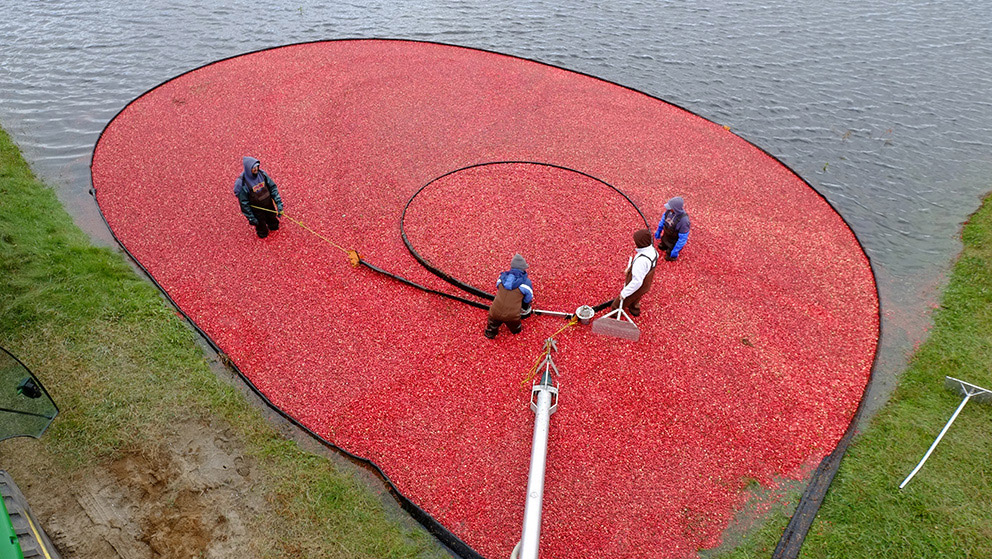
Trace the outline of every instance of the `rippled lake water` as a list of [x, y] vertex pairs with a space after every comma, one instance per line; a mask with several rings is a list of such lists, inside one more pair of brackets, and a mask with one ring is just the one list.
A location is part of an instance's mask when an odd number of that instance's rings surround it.
[[146, 2], [0, 0], [0, 122], [12, 135], [37, 173], [52, 185], [78, 224], [99, 243], [113, 244], [89, 193], [89, 157], [101, 130], [130, 100], [169, 78], [215, 60], [263, 48], [297, 42], [341, 38], [399, 38], [442, 42], [506, 53], [586, 73], [665, 99], [723, 125], [782, 160], [827, 198], [852, 226], [873, 262], [882, 300], [883, 336], [871, 399], [875, 406], [888, 395], [911, 347], [923, 334], [942, 277], [960, 246], [956, 234], [992, 184], [992, 12], [984, 3], [964, 1], [923, 2], [774, 0], [766, 2], [547, 1], [337, 3], [256, 1]]

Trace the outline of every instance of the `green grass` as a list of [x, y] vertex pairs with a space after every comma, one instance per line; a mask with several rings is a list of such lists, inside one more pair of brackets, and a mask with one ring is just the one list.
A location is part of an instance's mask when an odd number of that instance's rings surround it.
[[[928, 338], [918, 349], [893, 396], [849, 449], [799, 555], [808, 559], [835, 558], [992, 558], [992, 403], [969, 402], [922, 469], [901, 492], [897, 487], [921, 458], [962, 399], [942, 386], [946, 375], [992, 389], [992, 197], [988, 198], [962, 231], [964, 248], [953, 270]], [[781, 516], [774, 518], [725, 558], [769, 557], [788, 520]]]
[[210, 369], [194, 335], [152, 284], [137, 275], [118, 252], [93, 246], [71, 220], [49, 188], [37, 181], [7, 134], [0, 130], [0, 344], [15, 354], [40, 376], [62, 412], [38, 445], [65, 479], [97, 463], [107, 463], [122, 453], [151, 448], [178, 422], [214, 423], [219, 418], [232, 427], [266, 477], [265, 498], [272, 505], [268, 514], [254, 521], [256, 530], [269, 535], [261, 555], [273, 557], [442, 557], [437, 544], [422, 530], [408, 530], [387, 518], [380, 499], [350, 473], [339, 470], [330, 460], [305, 452], [279, 435], [235, 388], [221, 381]]

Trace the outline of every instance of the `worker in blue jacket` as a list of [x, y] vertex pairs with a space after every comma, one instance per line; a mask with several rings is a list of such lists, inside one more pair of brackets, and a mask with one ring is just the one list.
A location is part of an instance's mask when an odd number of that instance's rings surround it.
[[278, 216], [282, 215], [284, 206], [275, 183], [260, 167], [259, 161], [252, 157], [244, 156], [243, 161], [243, 173], [237, 178], [234, 188], [234, 193], [238, 198], [241, 210], [251, 226], [256, 229], [256, 233], [259, 238], [264, 238], [268, 236], [269, 232], [278, 230], [279, 224]]
[[490, 339], [494, 339], [498, 333], [500, 326], [505, 323], [512, 334], [518, 334], [522, 329], [521, 319], [532, 313], [533, 287], [526, 271], [529, 266], [521, 254], [515, 254], [511, 260], [510, 269], [501, 273], [496, 283], [497, 292], [490, 308], [486, 328], [483, 334]]
[[666, 211], [660, 221], [654, 237], [659, 241], [657, 245], [659, 252], [664, 253], [666, 261], [675, 261], [686, 244], [690, 228], [690, 219], [684, 208], [684, 202], [682, 197], [673, 197], [664, 206]]

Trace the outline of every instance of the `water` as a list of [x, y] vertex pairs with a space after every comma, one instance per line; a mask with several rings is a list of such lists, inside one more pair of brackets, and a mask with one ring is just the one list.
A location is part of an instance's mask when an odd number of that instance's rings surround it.
[[876, 375], [869, 397], [873, 409], [888, 396], [913, 344], [922, 337], [943, 276], [960, 247], [958, 229], [992, 186], [992, 10], [980, 2], [903, 3], [875, 0], [731, 2], [581, 1], [397, 2], [338, 3], [258, 1], [149, 2], [0, 0], [0, 122], [12, 135], [37, 173], [54, 187], [77, 223], [98, 243], [113, 244], [89, 192], [89, 157], [102, 128], [128, 101], [169, 78], [215, 60], [263, 48], [296, 42], [345, 38], [398, 38], [444, 42], [516, 55], [600, 77], [673, 102], [732, 129], [785, 162], [824, 195], [850, 223], [873, 262], [882, 300], [883, 334]]

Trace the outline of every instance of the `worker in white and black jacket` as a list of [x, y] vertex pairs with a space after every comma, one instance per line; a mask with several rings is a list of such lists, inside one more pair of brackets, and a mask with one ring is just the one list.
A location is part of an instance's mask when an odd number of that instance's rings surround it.
[[633, 234], [636, 250], [627, 268], [625, 284], [619, 295], [612, 303], [611, 310], [617, 309], [623, 300], [624, 310], [632, 316], [639, 316], [641, 311], [640, 304], [641, 298], [649, 291], [655, 275], [655, 268], [660, 254], [652, 245], [652, 235], [648, 229], [640, 229]]
[[512, 334], [518, 334], [522, 329], [521, 319], [532, 314], [533, 287], [526, 271], [529, 266], [520, 254], [515, 254], [512, 258], [509, 270], [501, 273], [496, 283], [497, 292], [490, 308], [486, 328], [483, 334], [490, 339], [494, 339], [498, 333], [500, 326], [505, 323]]

